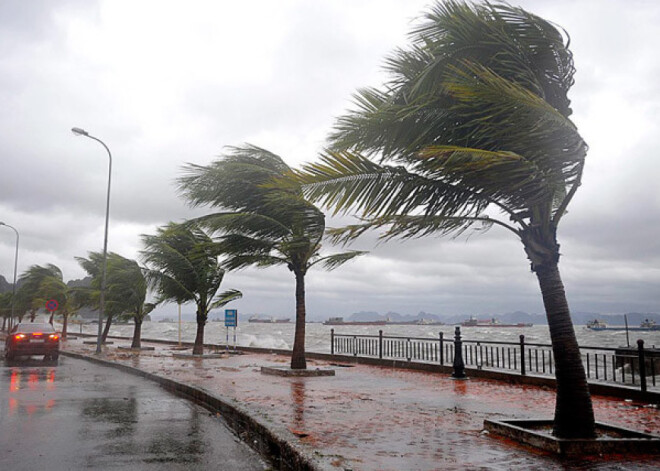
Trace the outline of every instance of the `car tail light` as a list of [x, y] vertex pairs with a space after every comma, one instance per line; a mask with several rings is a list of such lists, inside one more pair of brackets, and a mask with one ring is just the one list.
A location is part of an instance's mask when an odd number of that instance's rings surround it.
[[49, 334], [49, 339], [52, 340], [57, 340], [59, 339], [59, 335], [55, 334], [51, 334], [50, 336]]
[[16, 341], [22, 340], [26, 338], [26, 335], [22, 334], [16, 334], [14, 337]]

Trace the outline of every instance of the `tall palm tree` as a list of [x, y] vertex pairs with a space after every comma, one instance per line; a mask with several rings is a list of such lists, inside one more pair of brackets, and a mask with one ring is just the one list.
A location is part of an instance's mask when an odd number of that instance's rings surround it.
[[225, 266], [230, 269], [239, 269], [252, 266], [261, 268], [284, 264], [295, 276], [296, 321], [291, 365], [291, 369], [306, 369], [305, 348], [305, 275], [312, 266], [321, 265], [328, 269], [333, 269], [364, 252], [353, 251], [326, 256], [320, 255], [325, 228], [325, 216], [320, 210], [305, 199], [299, 185], [281, 180], [292, 171], [280, 157], [264, 149], [249, 144], [242, 147], [232, 147], [226, 155], [207, 166], [188, 164], [185, 168], [185, 175], [179, 179], [179, 189], [193, 206], [209, 206], [219, 208], [223, 211], [195, 219], [194, 222], [219, 234], [218, 250], [226, 256]]
[[239, 290], [230, 290], [217, 294], [225, 275], [225, 271], [218, 260], [219, 253], [212, 239], [201, 229], [184, 225], [170, 223], [163, 228], [159, 228], [156, 235], [142, 235], [145, 248], [141, 253], [142, 258], [146, 264], [145, 276], [149, 284], [156, 292], [158, 297], [157, 302], [175, 302], [179, 304], [192, 301], [196, 303], [197, 332], [192, 354], [203, 355], [204, 331], [210, 310], [223, 306], [232, 301], [243, 297]]
[[[127, 317], [133, 320], [134, 328], [131, 348], [141, 348], [141, 329], [144, 319], [156, 306], [152, 303], [146, 303], [147, 287], [147, 282], [141, 268], [136, 261], [124, 257], [115, 253], [109, 253], [107, 261], [106, 290], [106, 310], [108, 316], [102, 340], [104, 343], [113, 317]], [[77, 288], [78, 293], [87, 293], [87, 303], [98, 307], [100, 291], [100, 275], [102, 268], [103, 254], [98, 252], [91, 252], [88, 259], [82, 258], [77, 258], [82, 267], [93, 277], [91, 290], [86, 288]]]
[[332, 151], [327, 152], [320, 163], [309, 165], [299, 176], [311, 200], [320, 201], [340, 212], [356, 207], [364, 221], [333, 233], [338, 240], [349, 241], [371, 228], [385, 228], [383, 238], [457, 234], [469, 229], [485, 229], [497, 224], [520, 239], [539, 282], [546, 311], [556, 364], [557, 393], [553, 433], [561, 438], [594, 436], [594, 415], [586, 377], [558, 267], [559, 247], [556, 230], [581, 181], [587, 146], [569, 118], [571, 111], [567, 93], [573, 83], [574, 66], [568, 43], [554, 25], [522, 9], [493, 3], [474, 5], [449, 0], [432, 7], [411, 35], [412, 44], [407, 50], [397, 50], [386, 62], [392, 78], [384, 90], [364, 89], [356, 95], [357, 109], [340, 118], [331, 140]]

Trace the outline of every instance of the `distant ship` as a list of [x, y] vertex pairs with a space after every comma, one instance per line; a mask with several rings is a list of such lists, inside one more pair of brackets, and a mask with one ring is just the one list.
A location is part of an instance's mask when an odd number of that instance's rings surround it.
[[497, 319], [493, 318], [485, 320], [480, 320], [472, 316], [467, 320], [460, 323], [461, 326], [466, 327], [510, 327], [508, 328], [515, 327], [519, 328], [524, 327], [531, 327], [534, 325], [530, 323], [502, 324]]
[[271, 324], [288, 323], [290, 322], [290, 318], [276, 318], [278, 319], [271, 317], [263, 317], [251, 316], [248, 320], [249, 323], [266, 323]]
[[593, 321], [589, 321], [586, 326], [589, 330], [597, 331], [610, 330], [608, 331], [617, 330], [642, 331], [660, 331], [660, 326], [655, 321], [647, 319], [641, 323], [639, 327], [613, 326], [609, 326], [605, 323], [596, 319]]
[[325, 325], [388, 325], [388, 320], [376, 321], [344, 321], [343, 317], [332, 317], [323, 323]]

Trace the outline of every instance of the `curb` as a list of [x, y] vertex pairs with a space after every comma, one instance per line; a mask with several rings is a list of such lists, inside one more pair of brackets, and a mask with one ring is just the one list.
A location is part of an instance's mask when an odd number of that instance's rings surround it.
[[294, 443], [296, 437], [287, 429], [268, 425], [249, 414], [241, 404], [226, 398], [221, 398], [202, 388], [192, 386], [126, 365], [77, 353], [60, 350], [61, 355], [115, 368], [134, 375], [156, 382], [168, 391], [198, 404], [210, 411], [221, 415], [229, 427], [237, 434], [239, 438], [263, 457], [275, 470], [286, 471], [325, 471], [338, 469], [328, 465], [320, 463]]

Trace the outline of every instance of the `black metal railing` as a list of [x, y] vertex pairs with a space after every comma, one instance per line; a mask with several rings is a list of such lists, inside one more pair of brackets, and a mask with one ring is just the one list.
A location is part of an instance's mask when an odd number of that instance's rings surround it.
[[[455, 339], [445, 338], [442, 332], [435, 338], [427, 338], [383, 335], [382, 330], [376, 335], [337, 334], [331, 329], [331, 354], [337, 354], [431, 363], [450, 366], [455, 362], [455, 343], [458, 338], [463, 361], [466, 367], [499, 371], [512, 372], [522, 375], [554, 376], [555, 370], [554, 357], [551, 344], [527, 343], [524, 335], [520, 335], [519, 342], [468, 340], [460, 339], [460, 328], [457, 328]], [[658, 387], [656, 375], [660, 375], [660, 349], [645, 349], [643, 340], [639, 340], [637, 347], [621, 347], [617, 348], [582, 346], [580, 350], [588, 380], [637, 386], [643, 391]]]

